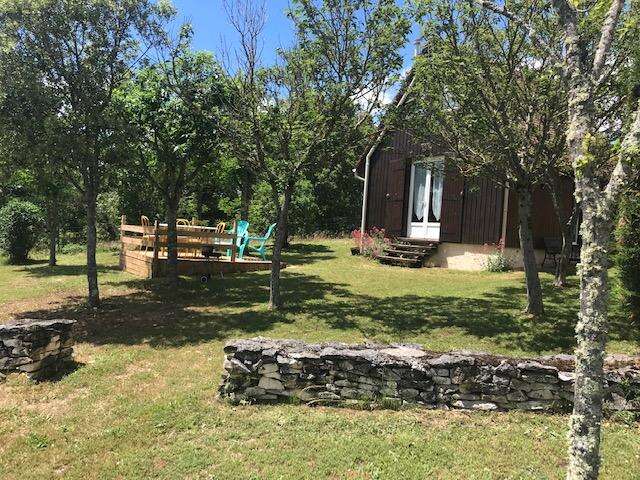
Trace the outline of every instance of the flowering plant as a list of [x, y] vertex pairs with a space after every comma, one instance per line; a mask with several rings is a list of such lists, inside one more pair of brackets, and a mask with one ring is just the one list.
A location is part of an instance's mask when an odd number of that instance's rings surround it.
[[389, 243], [389, 239], [385, 237], [385, 230], [377, 227], [373, 227], [362, 235], [360, 230], [355, 230], [352, 232], [352, 236], [354, 243], [358, 248], [362, 247], [362, 254], [371, 258], [375, 258], [383, 253], [385, 246]]
[[494, 252], [488, 255], [484, 263], [484, 270], [491, 272], [504, 272], [509, 271], [512, 269], [505, 254], [505, 241], [502, 236], [497, 244], [484, 244], [487, 246], [491, 246], [495, 248]]

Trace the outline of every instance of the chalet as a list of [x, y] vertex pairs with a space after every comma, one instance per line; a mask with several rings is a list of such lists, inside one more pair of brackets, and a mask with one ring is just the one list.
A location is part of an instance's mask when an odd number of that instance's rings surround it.
[[[364, 181], [362, 226], [366, 230], [376, 227], [384, 229], [388, 237], [396, 239], [382, 260], [388, 263], [416, 265], [411, 251], [419, 251], [428, 254], [428, 258], [422, 257], [420, 264], [468, 270], [482, 269], [488, 255], [495, 253], [500, 243], [504, 241], [505, 255], [513, 268], [522, 268], [522, 258], [519, 248], [518, 223], [518, 203], [514, 192], [500, 186], [490, 178], [465, 179], [447, 159], [444, 149], [435, 148], [426, 156], [413, 141], [410, 133], [402, 131], [390, 131], [380, 136], [380, 140], [358, 163], [354, 171], [357, 177]], [[550, 195], [545, 189], [539, 188], [533, 194], [532, 225], [536, 254], [543, 263], [545, 239], [561, 237], [559, 224]], [[571, 204], [572, 182], [567, 182], [564, 194], [566, 206]]]

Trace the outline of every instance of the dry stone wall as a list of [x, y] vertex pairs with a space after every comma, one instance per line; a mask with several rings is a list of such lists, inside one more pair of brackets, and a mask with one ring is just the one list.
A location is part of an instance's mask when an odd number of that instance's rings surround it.
[[20, 372], [24, 373], [33, 380], [45, 379], [61, 370], [64, 365], [72, 359], [74, 341], [72, 334], [72, 328], [75, 323], [75, 320], [23, 320], [19, 323], [0, 325], [0, 382], [9, 372]]
[[[573, 357], [567, 355], [522, 359], [463, 351], [444, 353], [429, 352], [416, 345], [351, 345], [339, 343], [309, 344], [300, 341], [255, 338], [229, 342], [225, 347], [224, 373], [220, 391], [221, 397], [234, 402], [273, 402], [294, 399], [316, 403], [344, 403], [367, 402], [385, 405], [415, 404], [430, 408], [453, 408], [487, 410], [564, 410], [570, 408], [573, 394]], [[614, 356], [606, 360], [606, 407], [613, 410], [640, 410], [640, 357]]]

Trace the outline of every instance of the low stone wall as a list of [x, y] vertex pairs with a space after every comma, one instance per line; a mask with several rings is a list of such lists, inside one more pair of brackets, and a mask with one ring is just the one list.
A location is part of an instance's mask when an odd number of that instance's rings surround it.
[[[220, 391], [221, 397], [234, 402], [272, 402], [294, 398], [313, 403], [344, 403], [367, 402], [385, 405], [419, 404], [431, 408], [454, 408], [488, 410], [564, 410], [570, 408], [573, 394], [573, 357], [568, 355], [523, 359], [462, 351], [442, 354], [426, 351], [417, 345], [350, 345], [337, 343], [307, 344], [299, 341], [255, 339], [230, 341], [225, 347], [224, 373]], [[640, 410], [640, 357], [612, 356], [606, 360], [606, 407], [613, 410]]]
[[72, 358], [73, 346], [72, 328], [75, 323], [75, 320], [23, 320], [19, 323], [0, 325], [0, 382], [8, 372], [24, 372], [30, 379], [38, 380], [46, 378], [59, 371]]

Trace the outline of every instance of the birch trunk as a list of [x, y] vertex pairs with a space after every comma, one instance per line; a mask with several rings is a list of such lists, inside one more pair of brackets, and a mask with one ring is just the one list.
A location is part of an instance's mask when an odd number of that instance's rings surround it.
[[269, 309], [276, 310], [282, 308], [283, 304], [280, 289], [280, 272], [282, 251], [286, 243], [288, 216], [292, 193], [291, 188], [287, 187], [284, 193], [284, 200], [279, 210], [277, 225], [277, 229], [272, 258], [271, 274], [270, 281], [270, 290]]
[[519, 214], [519, 237], [522, 254], [525, 273], [527, 296], [527, 305], [526, 312], [536, 316], [544, 314], [543, 298], [535, 254], [532, 231], [531, 218], [531, 210], [532, 200], [531, 189], [529, 186], [517, 187]]

